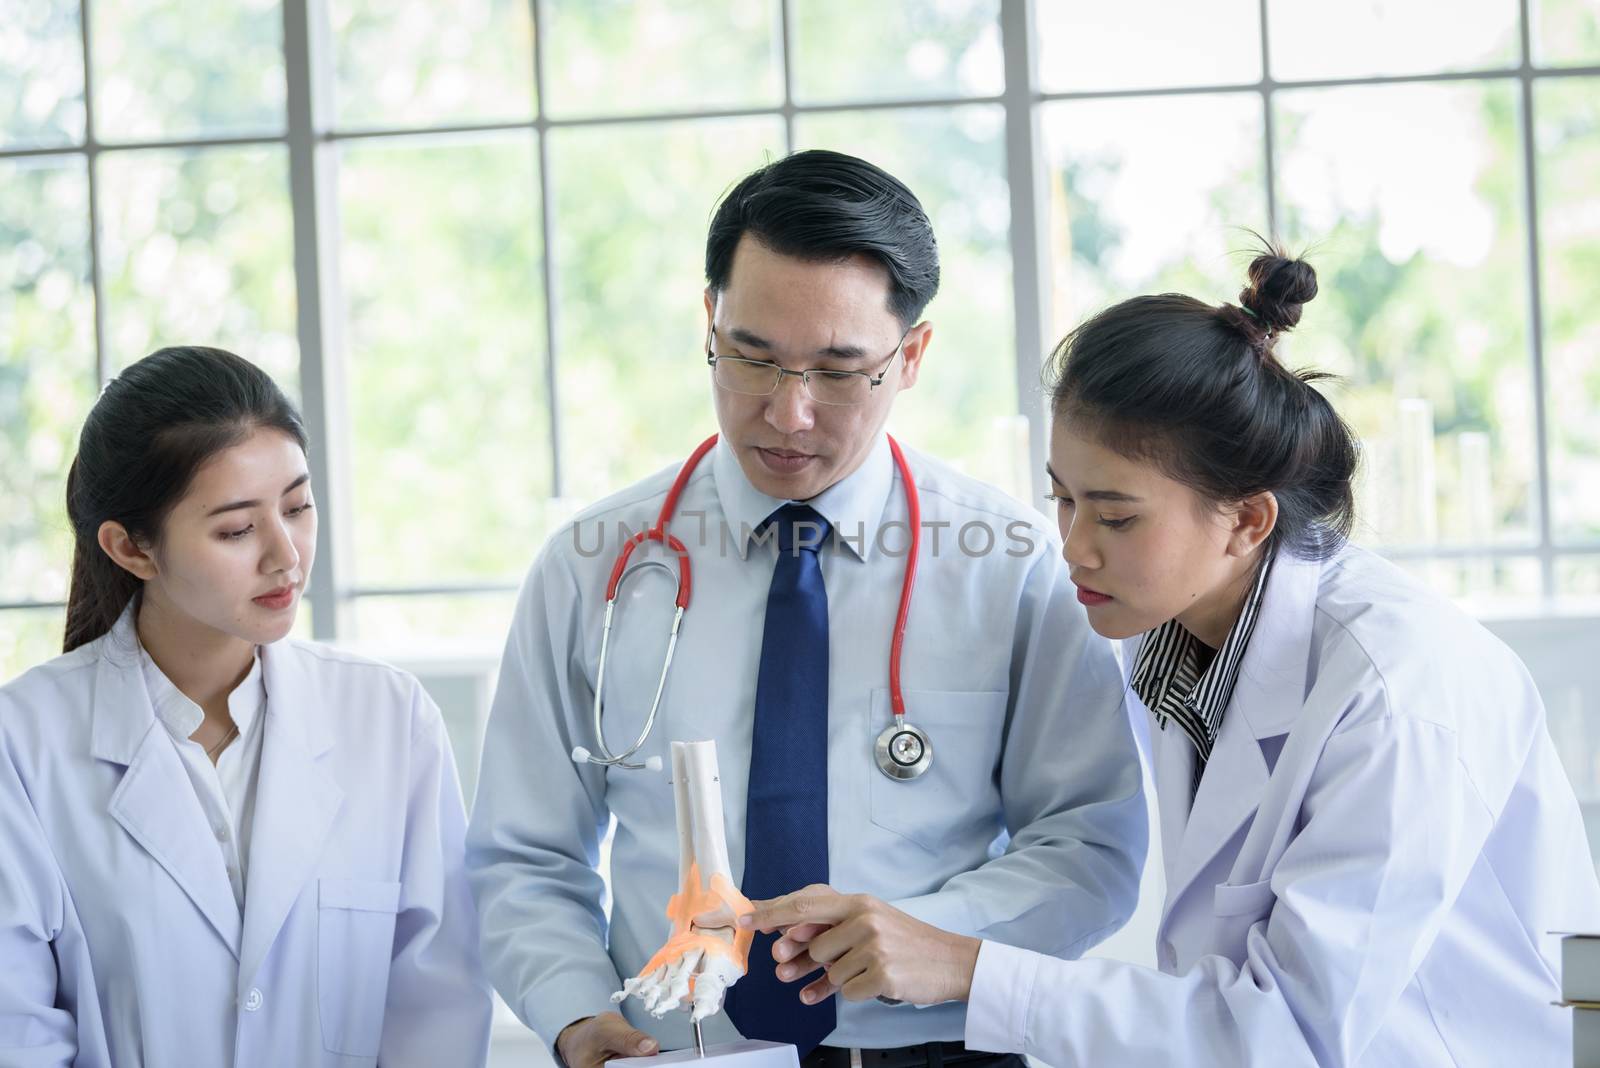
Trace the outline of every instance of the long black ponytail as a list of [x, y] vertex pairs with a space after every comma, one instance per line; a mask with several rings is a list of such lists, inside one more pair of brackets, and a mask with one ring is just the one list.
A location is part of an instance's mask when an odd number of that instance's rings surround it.
[[230, 352], [206, 347], [164, 347], [129, 367], [107, 385], [85, 421], [67, 481], [67, 508], [75, 543], [64, 639], [65, 652], [105, 635], [140, 589], [143, 582], [112, 560], [98, 544], [99, 528], [107, 521], [119, 522], [140, 545], [155, 545], [164, 518], [184, 494], [198, 469], [217, 452], [239, 443], [258, 427], [282, 431], [306, 449], [307, 436], [299, 413], [266, 372]]

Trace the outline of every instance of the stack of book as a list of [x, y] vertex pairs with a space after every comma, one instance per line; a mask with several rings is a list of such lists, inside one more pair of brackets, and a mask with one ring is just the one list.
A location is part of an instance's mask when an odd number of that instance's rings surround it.
[[1562, 1004], [1571, 1007], [1573, 1012], [1573, 1068], [1600, 1068], [1600, 934], [1565, 934], [1562, 939]]

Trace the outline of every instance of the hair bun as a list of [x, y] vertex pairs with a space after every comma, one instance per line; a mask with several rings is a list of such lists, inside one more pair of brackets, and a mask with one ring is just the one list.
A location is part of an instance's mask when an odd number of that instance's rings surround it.
[[1299, 322], [1304, 304], [1314, 298], [1318, 290], [1315, 271], [1307, 262], [1286, 256], [1279, 249], [1270, 249], [1251, 261], [1248, 272], [1249, 283], [1239, 296], [1240, 303], [1274, 334], [1291, 329]]

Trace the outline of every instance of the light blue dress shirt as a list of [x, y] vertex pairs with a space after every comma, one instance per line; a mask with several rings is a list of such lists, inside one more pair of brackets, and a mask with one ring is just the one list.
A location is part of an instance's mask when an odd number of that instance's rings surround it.
[[[1059, 554], [1059, 541], [1037, 512], [925, 455], [905, 450], [922, 500], [923, 538], [901, 669], [910, 722], [928, 731], [935, 752], [931, 769], [915, 781], [891, 781], [873, 763], [873, 740], [889, 724], [888, 655], [904, 573], [908, 507], [886, 440], [881, 436], [861, 468], [810, 502], [839, 534], [820, 553], [830, 614], [828, 838], [832, 883], [838, 891], [873, 894], [941, 928], [1074, 957], [1123, 925], [1135, 905], [1147, 834], [1139, 766], [1113, 652], [1089, 627]], [[623, 539], [653, 523], [677, 470], [674, 466], [589, 508], [549, 540], [525, 581], [504, 654], [468, 840], [468, 867], [482, 916], [484, 958], [497, 988], [523, 1021], [552, 1043], [567, 1023], [611, 1009], [608, 997], [662, 945], [670, 928], [664, 909], [679, 880], [674, 807], [668, 772], [626, 771], [572, 763], [574, 746], [596, 749], [590, 723], [607, 579]], [[717, 741], [734, 880], [741, 880], [753, 703], [775, 545], [748, 537], [781, 502], [752, 488], [731, 450], [719, 443], [690, 479], [670, 526], [692, 556], [693, 592], [654, 734], [636, 759], [658, 754], [669, 769], [671, 740]], [[674, 579], [660, 569], [644, 569], [621, 590], [607, 667], [604, 728], [618, 751], [639, 734], [657, 684], [673, 609]], [[843, 1001], [829, 1045], [876, 1048], [963, 1037], [963, 1005], [895, 1006]], [[623, 1011], [670, 1049], [692, 1043], [686, 1013], [655, 1022], [631, 999]], [[598, 870], [601, 840], [614, 817], [610, 904]], [[706, 1023], [708, 1043], [738, 1037], [725, 1015]], [[634, 559], [663, 559], [653, 543]]]

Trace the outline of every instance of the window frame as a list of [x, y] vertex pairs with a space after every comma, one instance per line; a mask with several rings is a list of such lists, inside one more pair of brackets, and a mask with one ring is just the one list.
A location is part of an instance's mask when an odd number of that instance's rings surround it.
[[[1558, 563], [1565, 558], [1600, 556], [1600, 541], [1559, 544], [1553, 535], [1534, 86], [1547, 79], [1600, 76], [1600, 65], [1543, 67], [1533, 63], [1533, 0], [1518, 0], [1519, 53], [1516, 65], [1440, 73], [1278, 81], [1272, 76], [1269, 0], [1258, 0], [1262, 75], [1258, 80], [1228, 84], [1046, 93], [1039, 88], [1035, 0], [998, 0], [1005, 87], [999, 95], [856, 99], [809, 105], [796, 101], [793, 44], [796, 0], [772, 0], [781, 72], [782, 100], [771, 106], [595, 115], [550, 115], [546, 88], [548, 0], [530, 0], [534, 118], [525, 121], [386, 127], [338, 127], [333, 122], [333, 54], [326, 0], [282, 0], [286, 109], [284, 131], [274, 135], [109, 141], [96, 138], [89, 0], [82, 0], [79, 17], [84, 70], [84, 139], [77, 144], [0, 149], [0, 159], [83, 157], [87, 174], [96, 387], [109, 379], [97, 173], [101, 156], [110, 153], [255, 145], [282, 145], [288, 152], [302, 411], [315, 448], [309, 458], [323, 518], [310, 590], [313, 637], [334, 641], [353, 637], [354, 605], [363, 596], [504, 595], [519, 588], [514, 580], [399, 586], [355, 584], [351, 576], [350, 428], [343, 388], [337, 180], [341, 144], [368, 139], [419, 142], [461, 134], [522, 131], [534, 136], [539, 180], [545, 367], [550, 493], [562, 496], [562, 476], [558, 262], [548, 134], [557, 129], [737, 117], [782, 117], [786, 151], [795, 147], [795, 120], [799, 115], [991, 104], [1003, 107], [1005, 163], [1009, 186], [1016, 383], [1019, 413], [1028, 420], [1032, 490], [1042, 500], [1048, 417], [1038, 392], [1043, 357], [1059, 329], [1051, 320], [1051, 249], [1044, 237], [1048, 214], [1040, 117], [1042, 105], [1059, 101], [1233, 93], [1254, 94], [1261, 102], [1268, 232], [1276, 232], [1278, 219], [1274, 97], [1280, 91], [1351, 86], [1497, 81], [1517, 83], [1521, 132], [1522, 223], [1525, 228], [1525, 309], [1533, 402], [1535, 543], [1522, 545], [1381, 546], [1384, 555], [1403, 560], [1537, 558], [1543, 602], [1555, 599]], [[0, 612], [63, 608], [63, 601], [0, 601]]]

